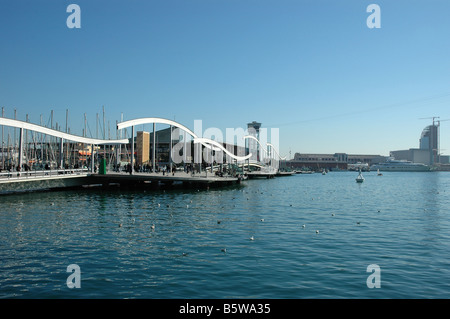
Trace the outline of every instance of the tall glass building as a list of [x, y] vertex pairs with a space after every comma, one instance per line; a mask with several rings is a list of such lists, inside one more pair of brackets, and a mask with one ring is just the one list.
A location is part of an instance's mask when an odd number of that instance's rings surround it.
[[423, 129], [420, 139], [420, 149], [423, 150], [427, 150], [429, 153], [430, 159], [430, 163], [433, 164], [438, 162], [440, 160], [437, 158], [439, 145], [438, 136], [438, 126], [436, 125], [430, 125], [426, 127]]

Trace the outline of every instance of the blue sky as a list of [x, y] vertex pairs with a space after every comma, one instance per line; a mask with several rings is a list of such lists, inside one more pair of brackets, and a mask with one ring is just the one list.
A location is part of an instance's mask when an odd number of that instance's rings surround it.
[[[20, 120], [28, 114], [32, 122], [38, 123], [41, 113], [47, 123], [52, 109], [56, 120], [64, 127], [66, 108], [69, 112], [71, 131], [81, 134], [85, 112], [93, 135], [95, 130], [96, 113], [102, 114], [103, 105], [112, 130], [122, 112], [126, 120], [139, 117], [160, 117], [172, 119], [192, 128], [196, 119], [203, 119], [203, 127], [236, 128], [254, 120], [261, 122], [266, 127], [280, 128], [280, 153], [285, 156], [296, 152], [325, 153], [339, 152], [389, 155], [390, 150], [418, 147], [421, 130], [432, 121], [423, 117], [439, 116], [441, 120], [450, 119], [450, 18], [450, 2], [446, 0], [397, 1], [327, 0], [318, 1], [284, 0], [224, 0], [86, 1], [76, 0], [30, 1], [3, 1], [0, 5], [0, 106], [5, 107], [6, 117], [13, 117], [14, 107]], [[66, 7], [73, 2], [81, 7], [81, 29], [68, 29]], [[366, 7], [373, 2], [381, 7], [381, 29], [368, 29]], [[450, 154], [450, 120], [441, 123], [441, 148], [443, 153]]]

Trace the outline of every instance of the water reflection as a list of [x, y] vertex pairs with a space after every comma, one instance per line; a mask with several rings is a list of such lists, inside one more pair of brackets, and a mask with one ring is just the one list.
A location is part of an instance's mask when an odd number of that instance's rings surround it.
[[[247, 182], [245, 186], [206, 190], [153, 190], [88, 190], [14, 195], [1, 197], [0, 234], [2, 241], [0, 248], [2, 296], [43, 297], [68, 296], [65, 286], [65, 267], [72, 263], [79, 264], [84, 275], [83, 289], [75, 293], [82, 297], [113, 297], [121, 296], [198, 298], [235, 296], [239, 297], [300, 298], [371, 297], [365, 284], [367, 264], [378, 263], [384, 270], [384, 281], [396, 284], [384, 286], [379, 296], [383, 298], [447, 296], [448, 292], [442, 284], [443, 278], [450, 278], [445, 252], [450, 246], [450, 217], [446, 212], [449, 202], [450, 173], [386, 173], [379, 177], [373, 172], [366, 173], [364, 183], [355, 183], [355, 173], [330, 172], [326, 175], [316, 174]], [[410, 282], [418, 273], [423, 280], [421, 288]], [[426, 287], [435, 287], [432, 294], [423, 295]]]

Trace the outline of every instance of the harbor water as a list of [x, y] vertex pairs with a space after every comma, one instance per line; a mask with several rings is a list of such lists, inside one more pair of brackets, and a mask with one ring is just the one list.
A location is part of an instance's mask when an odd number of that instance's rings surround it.
[[[0, 298], [279, 298], [288, 299], [311, 298], [450, 298], [450, 172], [385, 172], [379, 177], [376, 172], [363, 173], [365, 182], [355, 183], [356, 172], [330, 172], [326, 174], [299, 174], [271, 179], [249, 180], [240, 185], [214, 189], [164, 190], [93, 189], [15, 194], [0, 197]], [[68, 265], [78, 265], [80, 288], [68, 288]], [[375, 273], [378, 287], [368, 287]], [[371, 272], [370, 264], [378, 266], [379, 272]]]

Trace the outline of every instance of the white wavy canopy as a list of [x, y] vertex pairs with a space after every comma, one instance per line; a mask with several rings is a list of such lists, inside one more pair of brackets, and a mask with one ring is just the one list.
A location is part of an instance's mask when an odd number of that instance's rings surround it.
[[222, 151], [232, 158], [238, 161], [243, 161], [250, 158], [252, 155], [251, 153], [245, 156], [238, 156], [233, 154], [224, 148], [222, 144], [210, 139], [198, 137], [194, 132], [185, 126], [179, 123], [172, 120], [162, 118], [152, 117], [146, 118], [140, 118], [121, 122], [117, 124], [117, 129], [121, 129], [137, 125], [148, 124], [152, 123], [163, 124], [174, 126], [180, 128], [193, 137], [195, 143], [199, 143], [210, 149], [217, 151]]
[[129, 139], [111, 140], [98, 139], [83, 137], [59, 131], [35, 124], [27, 122], [12, 119], [4, 118], [0, 117], [0, 125], [2, 125], [29, 130], [63, 139], [81, 143], [98, 145], [109, 144], [129, 144]]
[[[262, 148], [264, 152], [265, 151], [267, 154], [267, 150], [266, 150], [264, 145], [261, 144], [259, 140], [255, 137], [251, 135], [248, 135], [244, 136], [244, 139], [251, 139], [255, 140]], [[270, 147], [275, 153], [278, 157], [279, 159], [284, 160], [287, 158], [285, 157], [281, 157], [278, 153], [275, 148], [271, 143], [267, 143], [266, 145]]]

